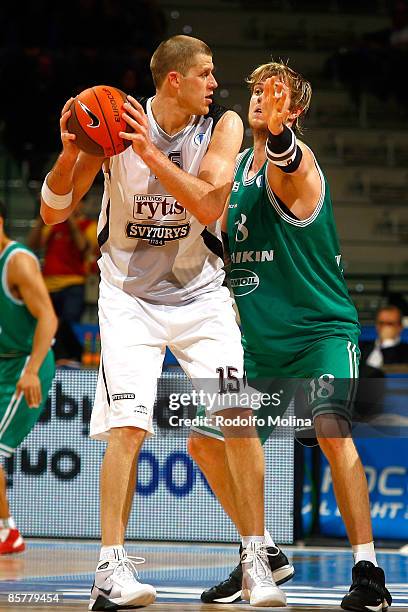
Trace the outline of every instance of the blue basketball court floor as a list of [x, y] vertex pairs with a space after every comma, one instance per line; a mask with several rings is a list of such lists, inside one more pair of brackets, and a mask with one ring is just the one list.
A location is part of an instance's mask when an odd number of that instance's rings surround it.
[[[96, 542], [64, 540], [28, 540], [25, 553], [0, 556], [0, 612], [20, 609], [74, 611], [87, 609], [89, 591], [100, 546]], [[229, 545], [188, 544], [176, 543], [141, 543], [136, 545], [128, 544], [128, 555], [143, 556], [147, 561], [141, 568], [141, 580], [153, 584], [158, 590], [158, 601], [148, 608], [157, 612], [166, 610], [177, 611], [244, 611], [254, 609], [245, 603], [209, 605], [200, 603], [201, 591], [225, 578], [237, 562], [237, 547]], [[288, 599], [288, 607], [273, 610], [307, 611], [312, 610], [336, 610], [344, 593], [348, 590], [351, 580], [352, 555], [347, 549], [298, 547], [283, 547], [294, 564], [296, 571], [295, 577], [283, 587]], [[408, 610], [408, 551], [382, 550], [378, 553], [378, 561], [386, 573], [388, 587], [394, 597], [392, 610]]]

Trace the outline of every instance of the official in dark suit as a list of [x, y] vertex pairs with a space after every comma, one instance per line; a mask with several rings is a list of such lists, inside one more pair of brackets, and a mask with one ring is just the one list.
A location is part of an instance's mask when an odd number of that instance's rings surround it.
[[401, 335], [403, 328], [401, 310], [393, 304], [379, 309], [376, 316], [377, 339], [373, 341], [360, 343], [361, 356], [360, 369], [360, 380], [354, 405], [354, 421], [369, 421], [383, 413], [386, 390], [385, 372], [388, 366], [408, 364], [408, 344], [401, 342]]
[[408, 364], [408, 344], [401, 341], [401, 334], [403, 329], [402, 322], [402, 313], [398, 307], [391, 305], [382, 308], [378, 310], [376, 318], [377, 339], [373, 342], [364, 342], [360, 344], [361, 356], [360, 376], [364, 378], [368, 376], [382, 376], [383, 366], [398, 364]]

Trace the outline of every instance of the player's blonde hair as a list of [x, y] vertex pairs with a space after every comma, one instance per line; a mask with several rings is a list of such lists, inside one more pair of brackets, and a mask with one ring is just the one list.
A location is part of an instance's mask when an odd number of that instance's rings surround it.
[[203, 54], [212, 57], [212, 52], [208, 45], [199, 39], [184, 35], [176, 35], [162, 42], [154, 52], [150, 63], [150, 67], [154, 83], [157, 89], [161, 86], [169, 72], [174, 70], [184, 75], [193, 64], [197, 54]]
[[291, 94], [291, 102], [290, 111], [301, 109], [303, 110], [292, 126], [298, 133], [302, 133], [301, 119], [309, 109], [312, 95], [312, 88], [310, 82], [305, 79], [301, 74], [294, 71], [285, 63], [272, 61], [261, 65], [252, 72], [246, 80], [252, 93], [256, 84], [263, 82], [268, 78], [274, 76], [279, 76], [289, 86]]

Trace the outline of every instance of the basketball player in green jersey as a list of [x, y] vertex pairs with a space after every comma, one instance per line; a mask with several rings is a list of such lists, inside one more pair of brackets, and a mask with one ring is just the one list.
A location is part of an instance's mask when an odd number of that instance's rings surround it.
[[[57, 326], [57, 319], [41, 273], [39, 263], [34, 254], [23, 245], [8, 238], [4, 231], [5, 211], [3, 205], [0, 201], [0, 407], [0, 455], [10, 457], [35, 425], [45, 404], [55, 371], [53, 354], [50, 348]], [[24, 551], [25, 544], [10, 514], [6, 491], [6, 478], [4, 470], [0, 465], [0, 555]]]
[[[350, 434], [350, 406], [358, 370], [359, 352], [357, 346], [359, 331], [357, 312], [349, 297], [342, 273], [340, 252], [328, 184], [311, 150], [295, 136], [300, 116], [309, 108], [312, 86], [301, 76], [284, 64], [270, 63], [257, 67], [248, 80], [250, 87], [249, 123], [253, 132], [254, 146], [239, 155], [228, 207], [226, 224], [231, 258], [231, 283], [241, 319], [246, 370], [249, 380], [281, 378], [308, 380], [307, 401], [318, 442], [330, 465], [336, 498], [354, 554], [353, 582], [349, 592], [343, 599], [342, 607], [347, 610], [385, 610], [391, 603], [391, 597], [385, 586], [384, 571], [377, 566], [372, 533], [368, 489], [364, 470]], [[225, 466], [223, 446], [215, 432], [201, 431], [204, 436], [190, 438], [189, 449], [230, 516], [235, 512], [233, 496], [229, 495], [229, 476]], [[238, 565], [227, 581], [203, 593], [203, 602], [219, 601], [228, 589], [236, 591], [241, 571]], [[271, 433], [270, 429], [258, 432], [263, 440]], [[258, 417], [266, 417], [261, 408]], [[211, 453], [212, 463], [206, 460]]]

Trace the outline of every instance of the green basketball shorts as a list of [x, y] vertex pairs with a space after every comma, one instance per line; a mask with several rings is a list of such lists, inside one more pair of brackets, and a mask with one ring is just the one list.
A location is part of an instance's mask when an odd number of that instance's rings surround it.
[[42, 402], [39, 408], [29, 408], [22, 393], [18, 398], [16, 392], [16, 385], [21, 376], [29, 357], [25, 356], [16, 358], [0, 358], [0, 454], [4, 456], [11, 456], [17, 448], [31, 431], [38, 420], [45, 405], [55, 372], [55, 366], [53, 354], [50, 349], [39, 371], [42, 394]]
[[[357, 344], [345, 337], [332, 336], [310, 342], [302, 351], [294, 355], [287, 351], [272, 352], [268, 355], [256, 355], [245, 352], [245, 368], [249, 385], [268, 397], [280, 400], [263, 402], [254, 413], [257, 418], [257, 430], [262, 443], [266, 441], [278, 424], [293, 400], [297, 434], [302, 431], [313, 431], [313, 421], [318, 415], [333, 414], [341, 417], [351, 422], [353, 405], [358, 383], [358, 371], [360, 352]], [[219, 427], [194, 425], [193, 430], [201, 434], [223, 440], [223, 435]], [[205, 409], [200, 407], [196, 416], [205, 417]], [[315, 436], [305, 432], [305, 436]]]

